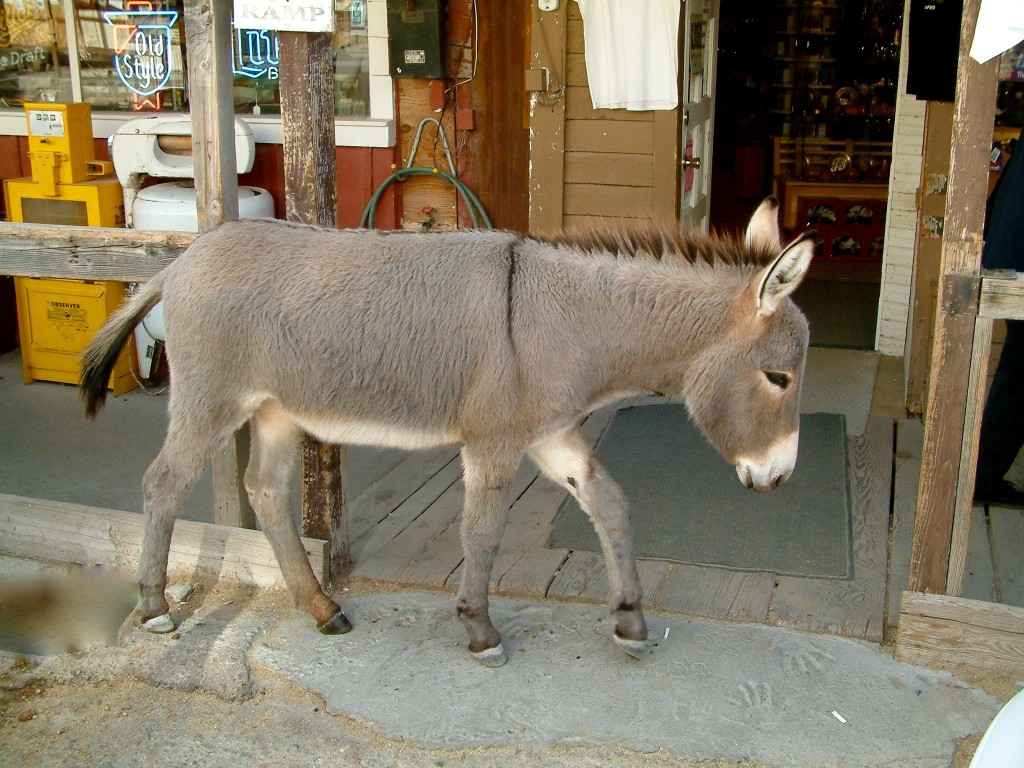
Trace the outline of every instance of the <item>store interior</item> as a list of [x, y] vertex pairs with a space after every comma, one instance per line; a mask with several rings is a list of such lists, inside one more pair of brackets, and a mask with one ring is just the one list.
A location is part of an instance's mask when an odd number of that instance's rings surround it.
[[[812, 326], [833, 325], [840, 335], [828, 334], [824, 346], [872, 347], [879, 294], [903, 23], [903, 0], [860, 0], [844, 3], [813, 0], [729, 0], [721, 3], [711, 213], [712, 226], [719, 229], [741, 228], [759, 199], [774, 193], [782, 202], [784, 227], [790, 234], [814, 227], [823, 240], [802, 297], [808, 314], [827, 313], [822, 317], [812, 317]], [[1024, 81], [1001, 71], [993, 170], [998, 173], [997, 150], [1005, 157], [1015, 144], [1005, 126], [1020, 126], [1024, 115]], [[839, 315], [853, 330], [845, 337], [835, 319]]]

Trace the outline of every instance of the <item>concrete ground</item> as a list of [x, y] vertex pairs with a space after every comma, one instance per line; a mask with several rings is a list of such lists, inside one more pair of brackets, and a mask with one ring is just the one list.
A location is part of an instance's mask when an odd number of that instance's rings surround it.
[[[939, 672], [895, 662], [886, 648], [870, 643], [763, 626], [697, 620], [677, 615], [650, 616], [652, 652], [640, 661], [624, 656], [610, 640], [611, 623], [603, 606], [495, 599], [491, 608], [511, 658], [507, 666], [491, 670], [471, 661], [450, 595], [359, 588], [337, 594], [356, 627], [348, 636], [320, 636], [309, 617], [293, 609], [283, 590], [257, 590], [235, 584], [196, 583], [191, 597], [171, 608], [180, 624], [175, 634], [159, 636], [132, 629], [118, 644], [65, 653], [55, 646], [83, 647], [114, 635], [116, 622], [91, 622], [99, 606], [130, 606], [133, 592], [126, 576], [0, 557], [0, 643], [17, 634], [23, 649], [58, 653], [49, 657], [4, 655], [0, 668], [0, 764], [23, 766], [233, 765], [296, 766], [765, 766], [776, 768], [965, 766], [978, 737], [1013, 691], [1012, 681], [983, 680], [988, 691]], [[175, 574], [171, 586], [193, 586], [188, 574]]]

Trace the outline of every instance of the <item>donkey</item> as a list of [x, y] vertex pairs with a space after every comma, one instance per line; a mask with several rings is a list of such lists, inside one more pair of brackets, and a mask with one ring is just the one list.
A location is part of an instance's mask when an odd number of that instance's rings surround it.
[[431, 233], [329, 230], [275, 220], [232, 221], [199, 238], [111, 317], [83, 353], [81, 388], [90, 419], [101, 409], [114, 360], [135, 326], [161, 298], [164, 304], [171, 385], [167, 440], [144, 476], [145, 533], [137, 574], [139, 600], [134, 619], [156, 633], [174, 629], [164, 591], [173, 520], [215, 449], [248, 420], [251, 426], [251, 452], [244, 485], [297, 605], [311, 614], [322, 633], [345, 633], [352, 624], [320, 587], [301, 548], [288, 495], [303, 430], [323, 441], [412, 448], [460, 444], [466, 494], [461, 523], [464, 560], [457, 605], [474, 659], [493, 667], [508, 658], [488, 611], [488, 580], [510, 505], [506, 495], [524, 453], [577, 500], [597, 530], [606, 560], [615, 641], [632, 656], [644, 650], [647, 634], [625, 500], [577, 427], [589, 412], [627, 396], [649, 392], [682, 394], [696, 423], [749, 488], [769, 490], [789, 478], [797, 456], [800, 392], [808, 339], [808, 323], [789, 297], [806, 274], [817, 240], [812, 231], [782, 247], [776, 199], [768, 198], [755, 210], [743, 238], [652, 225], [603, 233], [541, 237], [486, 231]]

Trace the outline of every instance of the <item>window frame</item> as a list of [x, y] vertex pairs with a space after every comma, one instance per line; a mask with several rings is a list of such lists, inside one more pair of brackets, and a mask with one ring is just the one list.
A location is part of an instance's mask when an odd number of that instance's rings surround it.
[[[370, 116], [361, 118], [335, 117], [335, 146], [381, 148], [394, 146], [396, 139], [394, 87], [390, 72], [386, 0], [367, 0], [367, 30], [369, 55]], [[257, 115], [237, 114], [251, 127], [257, 144], [283, 144], [283, 132], [279, 115]], [[165, 112], [158, 113], [136, 112], [94, 112], [92, 116], [93, 137], [99, 139], [106, 139], [128, 120], [151, 114], [181, 114]], [[0, 135], [27, 136], [28, 132], [24, 109], [0, 107]], [[77, 36], [75, 32], [74, 0], [63, 0], [66, 24], [68, 23], [69, 59], [79, 62]], [[80, 68], [76, 66], [71, 69], [73, 100], [79, 103], [82, 99]]]

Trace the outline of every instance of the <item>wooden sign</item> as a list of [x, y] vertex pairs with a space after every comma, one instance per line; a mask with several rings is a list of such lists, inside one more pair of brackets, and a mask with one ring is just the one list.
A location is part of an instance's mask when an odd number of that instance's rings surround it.
[[298, 32], [324, 32], [333, 34], [336, 30], [334, 7], [334, 0], [234, 0], [234, 11], [233, 24], [236, 29], [253, 29]]

